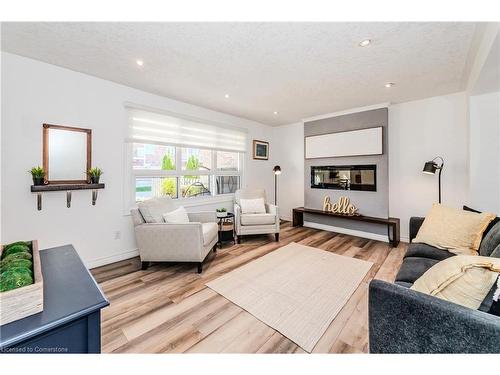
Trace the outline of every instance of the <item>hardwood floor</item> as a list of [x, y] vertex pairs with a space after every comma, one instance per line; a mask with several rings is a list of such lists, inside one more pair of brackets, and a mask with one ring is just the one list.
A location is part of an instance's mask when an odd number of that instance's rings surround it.
[[196, 265], [155, 263], [146, 271], [141, 271], [139, 257], [90, 270], [112, 304], [102, 311], [102, 351], [125, 353], [178, 353], [182, 352], [199, 353], [229, 352], [236, 353], [305, 353], [300, 347], [244, 310], [205, 286], [205, 283], [291, 242], [295, 242], [340, 254], [370, 261], [374, 263], [366, 277], [334, 320], [315, 347], [312, 353], [366, 353], [368, 349], [367, 293], [369, 281], [374, 278], [393, 281], [406, 250], [406, 244], [401, 243], [398, 248], [392, 248], [386, 243], [303, 227], [292, 227], [287, 221], [282, 226], [279, 242], [274, 242], [274, 235], [245, 237], [240, 245], [228, 245], [209, 255], [202, 274], [196, 274]]

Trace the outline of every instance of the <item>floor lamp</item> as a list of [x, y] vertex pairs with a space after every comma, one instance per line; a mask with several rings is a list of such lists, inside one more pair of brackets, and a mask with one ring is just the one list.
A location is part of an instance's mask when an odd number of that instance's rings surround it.
[[275, 165], [273, 169], [274, 177], [274, 203], [277, 207], [277, 176], [281, 174], [281, 168], [279, 165]]
[[[441, 205], [441, 175], [444, 165], [444, 161], [442, 157], [438, 156], [432, 160], [425, 163], [423, 170], [423, 173], [430, 174], [435, 174], [437, 170], [439, 170], [438, 177], [439, 202]], [[439, 159], [441, 163], [442, 164], [439, 164], [435, 161]]]

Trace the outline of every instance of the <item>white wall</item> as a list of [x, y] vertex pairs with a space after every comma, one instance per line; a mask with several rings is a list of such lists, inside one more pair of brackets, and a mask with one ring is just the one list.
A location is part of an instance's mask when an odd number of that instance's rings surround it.
[[[123, 102], [130, 102], [248, 129], [249, 151], [245, 159], [245, 185], [264, 187], [272, 198], [273, 184], [272, 173], [273, 161], [258, 161], [251, 158], [251, 139], [269, 140], [273, 151], [273, 129], [261, 124], [144, 92], [90, 76], [8, 53], [2, 53], [2, 137], [1, 152], [2, 168], [1, 172], [2, 184], [2, 239], [4, 243], [24, 239], [38, 239], [42, 248], [46, 248], [69, 243], [73, 244], [85, 262], [90, 267], [126, 258], [137, 254], [130, 217], [124, 215], [124, 142], [127, 126], [127, 119]], [[36, 211], [36, 196], [28, 191], [32, 180], [27, 172], [32, 166], [42, 164], [42, 126], [43, 122], [89, 128], [93, 129], [93, 164], [104, 169], [103, 181], [107, 188], [100, 191], [96, 206], [91, 206], [91, 191], [73, 192], [72, 207], [66, 209], [65, 192], [46, 193], [43, 197], [43, 211]], [[121, 238], [115, 240], [115, 232], [121, 232]], [[222, 204], [210, 204], [209, 209]]]
[[444, 158], [445, 166], [442, 173], [442, 203], [449, 206], [460, 207], [468, 202], [468, 135], [467, 112], [467, 98], [464, 92], [398, 104], [389, 106], [389, 215], [401, 218], [401, 236], [403, 240], [408, 240], [408, 224], [410, 216], [424, 216], [434, 202], [438, 202], [438, 182], [437, 175], [433, 176], [421, 173], [424, 163], [438, 155]]
[[500, 215], [500, 91], [486, 94], [473, 96], [469, 97], [470, 148], [470, 202], [471, 206], [482, 211], [494, 212]]
[[304, 124], [302, 122], [280, 126], [274, 128], [274, 137], [275, 141], [273, 162], [281, 166], [282, 173], [278, 178], [278, 197], [279, 213], [281, 218], [287, 220], [292, 220], [292, 208], [304, 206], [304, 188], [303, 184], [304, 178]]

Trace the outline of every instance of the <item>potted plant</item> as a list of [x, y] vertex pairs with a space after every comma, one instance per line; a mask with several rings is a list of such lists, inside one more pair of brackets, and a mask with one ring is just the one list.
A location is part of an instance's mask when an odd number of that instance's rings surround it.
[[35, 167], [34, 167], [29, 171], [28, 171], [32, 176], [34, 186], [35, 185], [42, 185], [44, 184], [45, 172], [43, 168], [39, 166]]
[[90, 177], [90, 183], [94, 184], [98, 184], [100, 179], [100, 177], [103, 173], [103, 172], [100, 168], [94, 167], [95, 168], [91, 168], [88, 172], [88, 176]]
[[217, 208], [216, 211], [216, 216], [220, 218], [221, 217], [226, 217], [227, 215], [227, 209], [225, 208]]

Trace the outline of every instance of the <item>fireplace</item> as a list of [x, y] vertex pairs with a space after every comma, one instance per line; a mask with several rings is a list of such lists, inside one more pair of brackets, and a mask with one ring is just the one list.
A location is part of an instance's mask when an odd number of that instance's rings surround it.
[[349, 190], [366, 191], [376, 191], [376, 165], [344, 165], [340, 166], [311, 166], [311, 188], [324, 189]]

